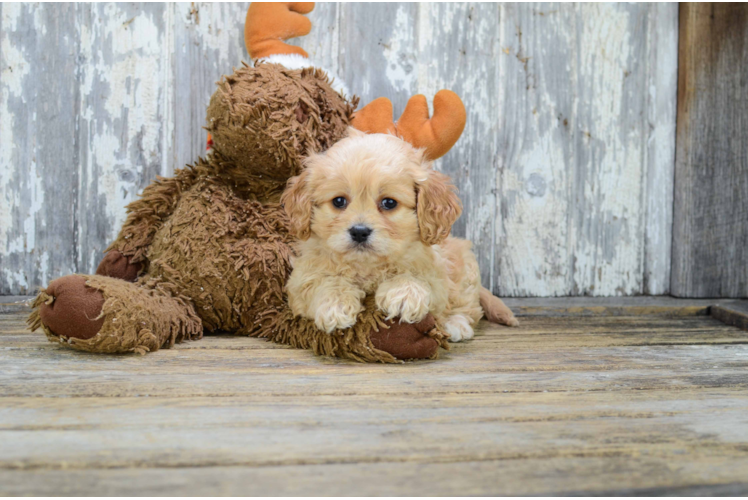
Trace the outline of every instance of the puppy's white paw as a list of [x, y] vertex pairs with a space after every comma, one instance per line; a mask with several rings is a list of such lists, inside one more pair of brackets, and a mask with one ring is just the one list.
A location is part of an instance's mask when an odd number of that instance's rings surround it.
[[362, 308], [360, 300], [355, 297], [336, 297], [338, 298], [323, 300], [316, 309], [315, 318], [315, 324], [317, 328], [330, 334], [339, 329], [348, 329], [356, 323], [357, 316]]
[[386, 319], [392, 319], [399, 316], [402, 323], [415, 323], [421, 320], [428, 314], [430, 305], [430, 289], [417, 281], [402, 279], [395, 279], [381, 284], [377, 290], [375, 299], [378, 307], [387, 314]]
[[458, 314], [449, 317], [444, 323], [443, 327], [446, 333], [450, 335], [449, 342], [458, 342], [465, 340], [472, 339], [474, 336], [474, 331], [467, 317]]

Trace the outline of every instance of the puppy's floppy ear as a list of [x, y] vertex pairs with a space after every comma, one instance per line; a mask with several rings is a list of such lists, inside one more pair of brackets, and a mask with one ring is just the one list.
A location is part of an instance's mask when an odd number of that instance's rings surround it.
[[313, 205], [310, 189], [308, 184], [310, 175], [308, 170], [306, 170], [298, 176], [290, 178], [286, 188], [281, 197], [281, 202], [284, 206], [285, 210], [289, 217], [291, 232], [298, 238], [304, 240], [309, 238], [311, 231], [311, 221]]
[[428, 245], [438, 244], [448, 237], [452, 226], [462, 212], [462, 206], [456, 192], [456, 188], [451, 182], [449, 177], [439, 172], [429, 169], [424, 169], [419, 173], [424, 180], [416, 179], [417, 199], [417, 214], [421, 240]]

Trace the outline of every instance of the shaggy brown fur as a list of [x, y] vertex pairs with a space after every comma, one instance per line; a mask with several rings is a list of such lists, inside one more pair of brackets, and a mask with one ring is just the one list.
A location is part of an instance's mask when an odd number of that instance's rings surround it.
[[[387, 323], [373, 305], [363, 312], [354, 328], [331, 335], [318, 331], [312, 322], [292, 317], [282, 290], [290, 271], [293, 238], [289, 233], [289, 220], [278, 201], [289, 177], [300, 173], [303, 158], [313, 152], [323, 151], [344, 136], [358, 100], [341, 98], [330, 86], [325, 73], [315, 69], [289, 70], [276, 64], [260, 64], [255, 67], [245, 65], [220, 81], [208, 108], [207, 127], [214, 141], [214, 152], [208, 158], [175, 173], [173, 178], [159, 178], [145, 189], [140, 199], [128, 205], [128, 218], [99, 270], [114, 277], [72, 275], [55, 280], [36, 300], [29, 322], [33, 329], [41, 327], [50, 339], [87, 352], [146, 352], [201, 337], [204, 329], [262, 337], [319, 353], [363, 361], [393, 362], [397, 359], [388, 350], [400, 357], [436, 357], [437, 345], [446, 346], [443, 334], [427, 322], [418, 326]], [[97, 289], [102, 304], [99, 315], [82, 320], [101, 323], [100, 330], [88, 338], [55, 330], [55, 325], [69, 324], [71, 317], [81, 318], [80, 306], [73, 297], [86, 294]], [[69, 290], [66, 300], [54, 297], [55, 290]], [[371, 341], [373, 331], [379, 349]]]

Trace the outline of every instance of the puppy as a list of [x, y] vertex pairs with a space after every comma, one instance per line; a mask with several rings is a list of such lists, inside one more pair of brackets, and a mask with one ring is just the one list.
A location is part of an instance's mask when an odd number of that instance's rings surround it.
[[365, 295], [374, 293], [377, 305], [389, 319], [399, 317], [402, 322], [415, 323], [431, 313], [454, 342], [474, 337], [473, 325], [485, 314], [491, 321], [513, 326], [519, 323], [503, 302], [481, 286], [479, 270], [470, 242], [449, 236], [451, 227], [461, 212], [461, 204], [448, 177], [432, 169], [423, 152], [395, 136], [384, 134], [366, 134], [350, 128], [348, 137], [340, 141], [323, 154], [312, 155], [306, 160], [304, 173], [290, 180], [281, 200], [289, 216], [292, 230], [301, 241], [287, 286], [290, 307], [296, 315], [315, 320], [316, 327], [328, 333], [354, 325]]

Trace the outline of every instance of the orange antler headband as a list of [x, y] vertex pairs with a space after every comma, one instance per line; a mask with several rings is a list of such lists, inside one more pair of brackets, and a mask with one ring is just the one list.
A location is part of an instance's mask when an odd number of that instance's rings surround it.
[[245, 43], [251, 58], [258, 59], [277, 54], [297, 54], [303, 57], [308, 57], [307, 52], [300, 48], [286, 44], [284, 41], [291, 38], [307, 35], [311, 31], [312, 23], [302, 15], [311, 12], [314, 7], [314, 2], [278, 2], [264, 3], [252, 2], [248, 8], [245, 24]]
[[398, 122], [393, 122], [393, 108], [390, 100], [383, 97], [374, 100], [355, 114], [352, 123], [354, 128], [367, 133], [388, 133], [396, 135], [417, 148], [425, 148], [427, 157], [433, 160], [446, 154], [459, 138], [463, 131], [466, 123], [466, 110], [458, 95], [449, 90], [441, 90], [434, 96], [434, 115], [430, 119], [426, 98], [422, 95], [417, 95], [410, 98]]

